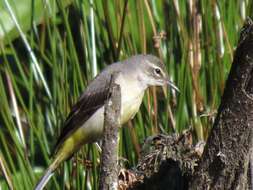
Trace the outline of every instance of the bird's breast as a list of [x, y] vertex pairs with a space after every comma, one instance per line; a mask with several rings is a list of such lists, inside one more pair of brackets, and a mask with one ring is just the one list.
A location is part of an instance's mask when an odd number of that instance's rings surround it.
[[123, 124], [127, 122], [128, 121], [133, 118], [138, 111], [140, 107], [142, 101], [143, 95], [145, 93], [142, 93], [140, 94], [136, 97], [132, 99], [130, 99], [124, 102], [122, 102], [121, 115], [121, 119], [120, 117], [121, 124]]
[[120, 83], [121, 91], [121, 117], [120, 119], [121, 125], [133, 118], [138, 111], [140, 107], [143, 97], [145, 89], [145, 88], [141, 86], [138, 82], [138, 81], [132, 79], [126, 76], [117, 81]]
[[[65, 157], [67, 157], [73, 153], [73, 151], [79, 149], [80, 146], [85, 143], [90, 143], [96, 141], [101, 138], [103, 133], [104, 119], [104, 106], [102, 106], [81, 126], [68, 138], [66, 140], [63, 144], [59, 153], [64, 153], [64, 155], [69, 155]], [[138, 111], [140, 107], [143, 98], [144, 92], [146, 88], [142, 86], [135, 80], [133, 80], [127, 76], [121, 76], [115, 81], [120, 85], [121, 89], [121, 110], [120, 121], [121, 125], [125, 124], [128, 121], [133, 118]]]

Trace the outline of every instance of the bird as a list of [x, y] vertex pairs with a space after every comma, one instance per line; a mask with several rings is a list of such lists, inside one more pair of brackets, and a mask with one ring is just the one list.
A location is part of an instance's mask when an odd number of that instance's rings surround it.
[[124, 124], [133, 118], [139, 110], [146, 89], [151, 86], [161, 86], [168, 85], [178, 92], [180, 90], [170, 80], [164, 64], [158, 57], [150, 54], [138, 54], [124, 60], [109, 65], [89, 83], [86, 89], [79, 98], [72, 108], [63, 125], [63, 127], [55, 146], [51, 164], [49, 166], [37, 184], [35, 190], [42, 190], [59, 165], [63, 162], [67, 160], [85, 144], [95, 142], [101, 139], [103, 134], [105, 101], [107, 101], [111, 78], [114, 73], [118, 73], [114, 82], [120, 86], [121, 96], [120, 125]]

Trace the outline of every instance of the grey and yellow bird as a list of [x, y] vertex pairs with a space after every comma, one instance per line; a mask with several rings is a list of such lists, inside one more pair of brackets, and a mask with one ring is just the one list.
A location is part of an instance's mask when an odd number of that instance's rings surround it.
[[99, 74], [95, 78], [87, 87], [86, 89], [72, 109], [63, 125], [63, 129], [57, 142], [52, 161], [50, 165], [35, 188], [35, 190], [42, 190], [58, 166], [64, 161], [70, 158], [73, 154], [79, 150], [82, 145], [98, 141], [102, 137], [104, 122], [104, 108], [105, 100], [107, 99], [111, 77], [113, 73], [117, 72], [118, 74], [115, 82], [121, 86], [121, 107], [120, 124], [122, 125], [134, 117], [138, 111], [140, 106], [146, 89], [150, 86], [158, 86], [169, 85], [173, 88], [178, 91], [177, 87], [170, 81], [164, 65], [160, 59], [151, 55], [137, 55], [120, 62], [114, 63], [108, 66]]

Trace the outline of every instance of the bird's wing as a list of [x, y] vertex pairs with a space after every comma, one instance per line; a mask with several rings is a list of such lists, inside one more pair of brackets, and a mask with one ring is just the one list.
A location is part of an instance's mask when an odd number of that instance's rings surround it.
[[68, 116], [63, 125], [63, 128], [55, 146], [54, 153], [56, 153], [62, 143], [76, 130], [94, 114], [97, 110], [103, 106], [105, 101], [108, 97], [109, 87], [110, 86], [111, 74], [113, 72], [109, 72], [105, 71], [105, 72], [99, 75], [90, 83], [85, 91], [81, 96], [77, 102], [72, 108], [71, 111]]

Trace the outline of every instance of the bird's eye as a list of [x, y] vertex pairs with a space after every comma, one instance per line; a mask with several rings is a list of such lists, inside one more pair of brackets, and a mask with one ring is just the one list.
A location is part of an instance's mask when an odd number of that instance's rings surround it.
[[155, 74], [160, 75], [161, 74], [161, 70], [159, 68], [155, 68]]

